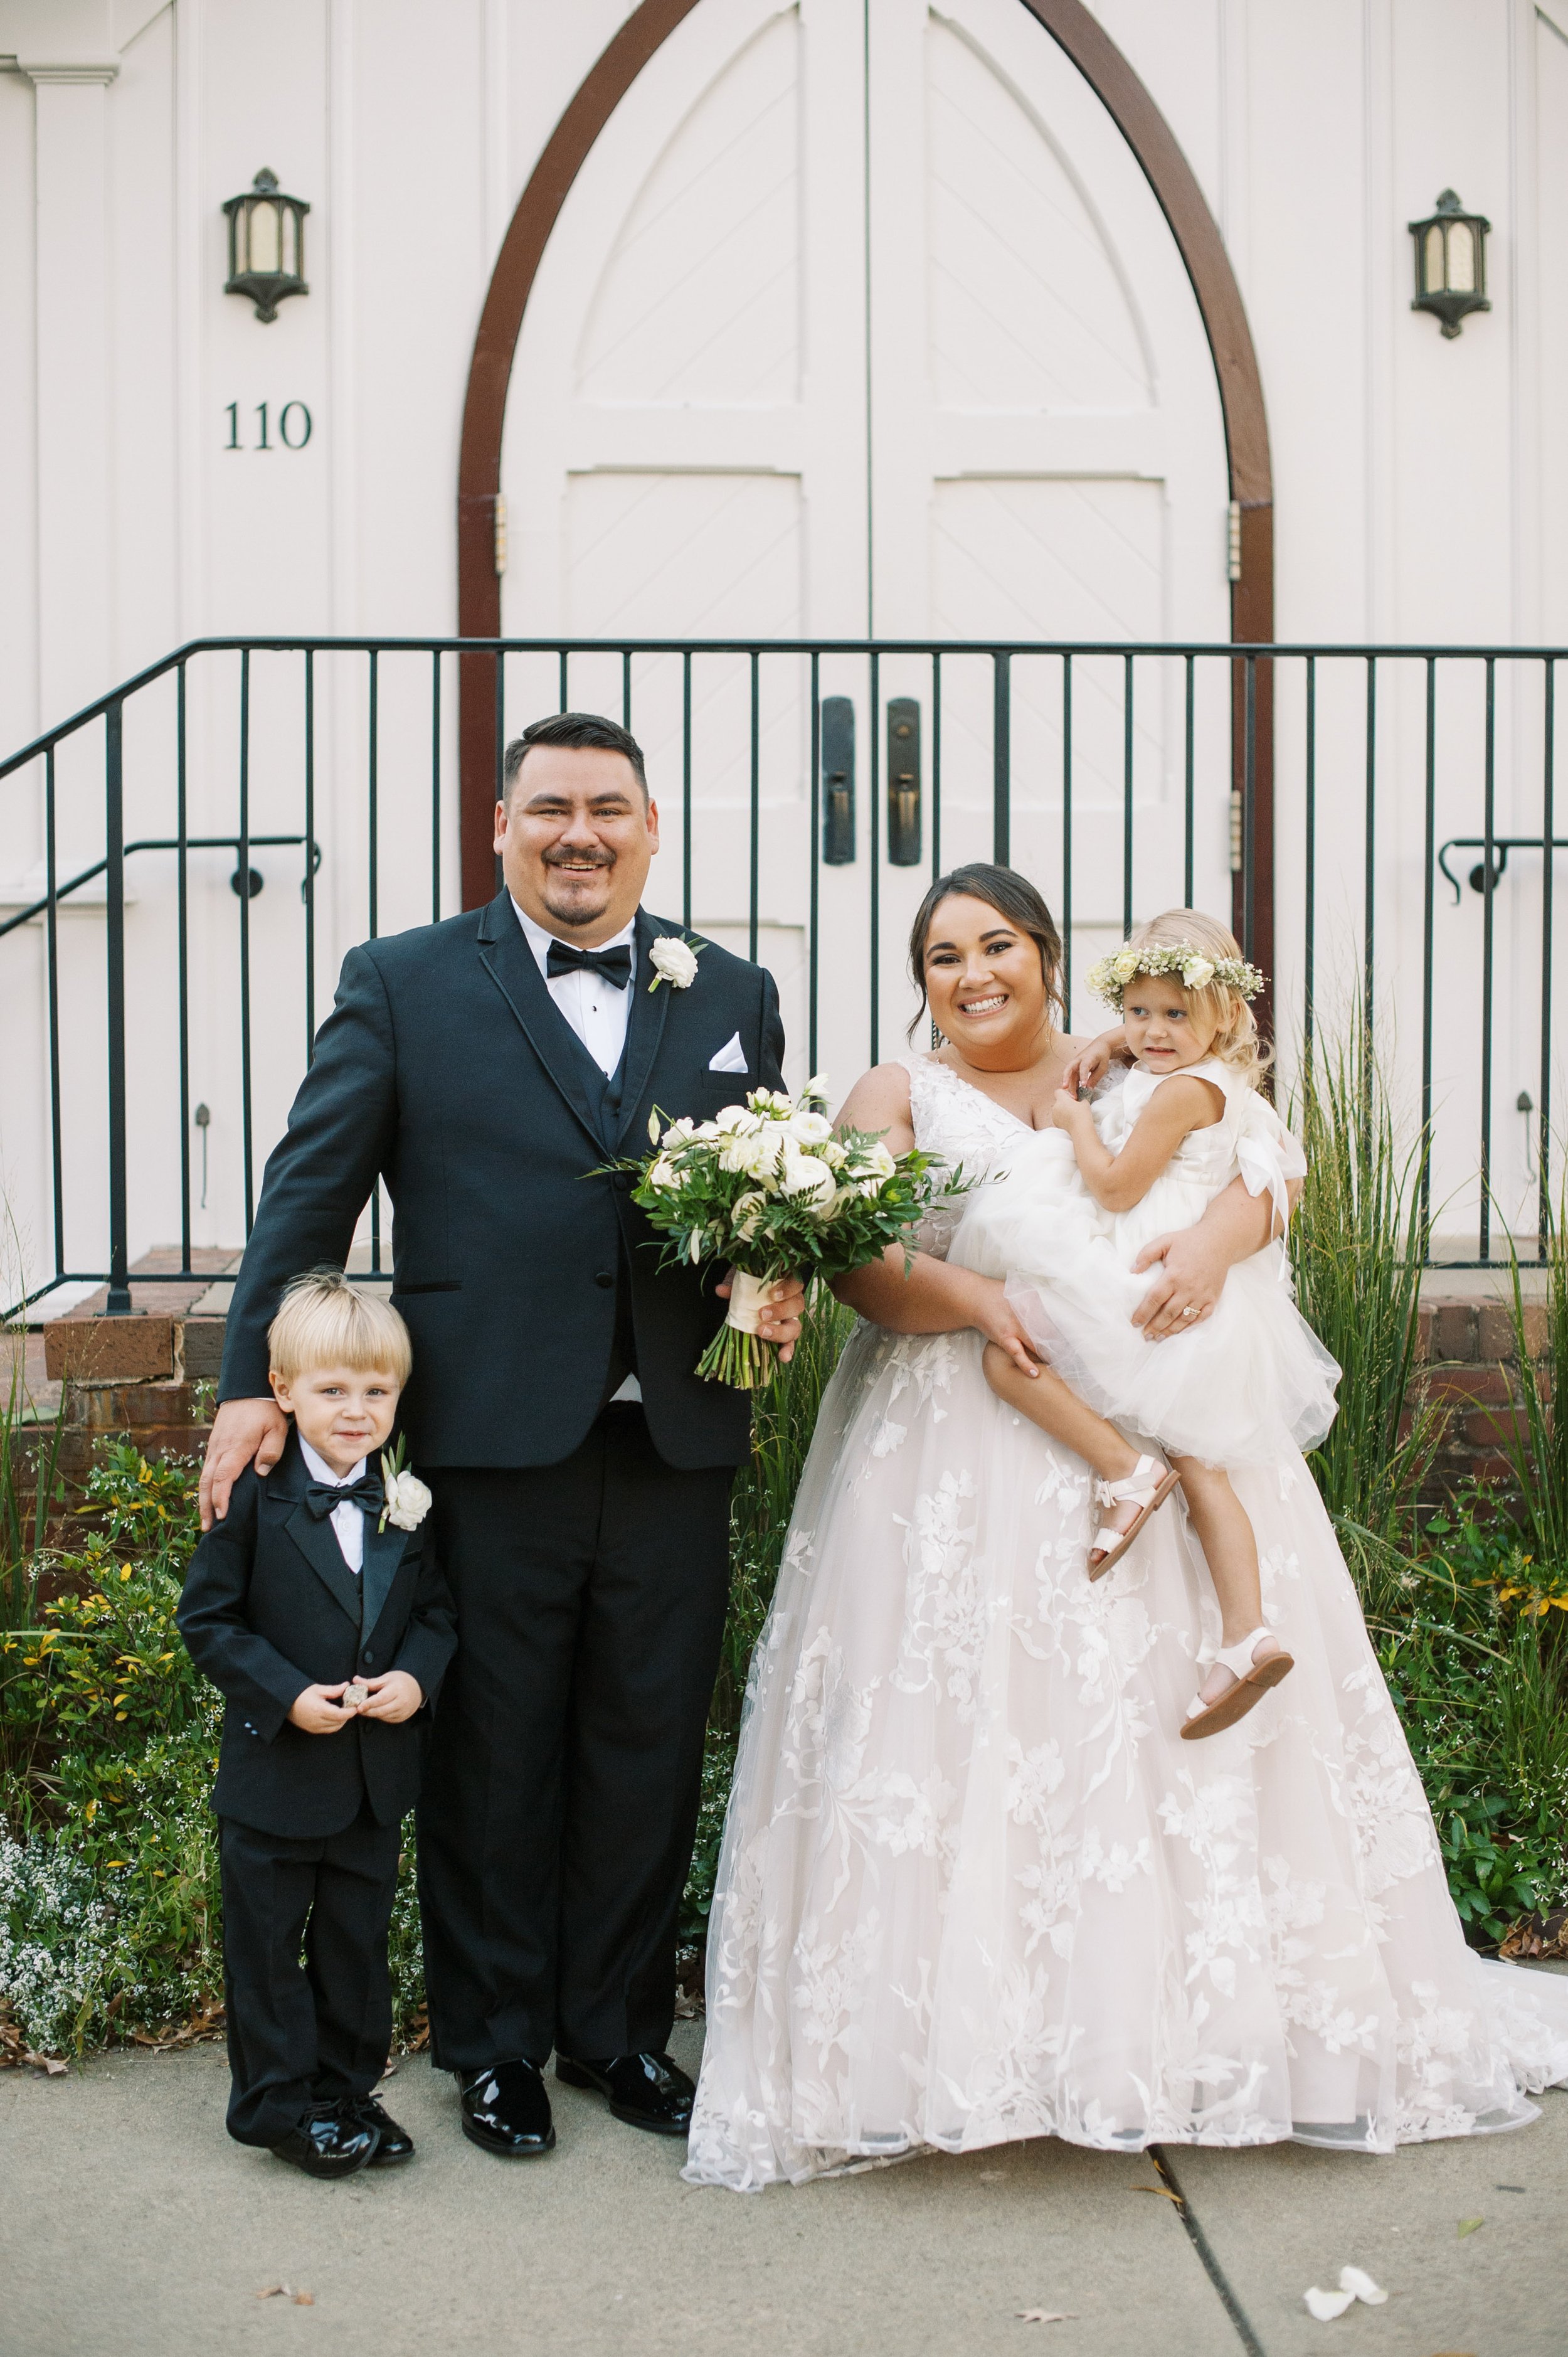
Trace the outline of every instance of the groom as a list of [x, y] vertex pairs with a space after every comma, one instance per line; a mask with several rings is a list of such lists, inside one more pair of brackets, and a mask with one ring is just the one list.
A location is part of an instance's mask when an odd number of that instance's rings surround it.
[[[434, 1490], [437, 1547], [458, 1609], [459, 1648], [435, 1721], [419, 1822], [420, 1878], [433, 2061], [457, 2074], [465, 2135], [502, 2157], [542, 2154], [555, 2142], [542, 2067], [554, 2050], [558, 2078], [601, 2092], [618, 2118], [664, 2134], [685, 2135], [693, 2089], [664, 2050], [672, 2022], [677, 1915], [698, 1813], [704, 1727], [727, 1603], [728, 1492], [749, 1442], [749, 1401], [693, 1374], [723, 1311], [695, 1269], [662, 1266], [611, 1157], [646, 1150], [650, 1112], [707, 1118], [750, 1088], [781, 1086], [782, 1034], [771, 976], [709, 942], [672, 956], [681, 931], [639, 907], [659, 828], [639, 745], [607, 718], [567, 713], [532, 724], [507, 750], [495, 839], [505, 883], [489, 907], [353, 949], [266, 1178], [231, 1308], [218, 1409], [202, 1478], [203, 1525], [224, 1515], [232, 1481], [252, 1457], [263, 1474], [279, 1458], [287, 1428], [267, 1395], [267, 1328], [288, 1278], [323, 1261], [341, 1265], [378, 1178], [394, 1199], [392, 1297], [412, 1329], [415, 1364], [402, 1406], [412, 1463]], [[804, 1297], [781, 1286], [762, 1329], [789, 1354]]]

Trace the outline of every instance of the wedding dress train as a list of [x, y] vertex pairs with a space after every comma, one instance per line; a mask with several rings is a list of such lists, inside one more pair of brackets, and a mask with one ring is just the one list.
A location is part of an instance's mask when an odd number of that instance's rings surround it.
[[[1353, 2150], [1522, 2126], [1537, 2115], [1527, 2094], [1568, 2076], [1568, 1984], [1474, 1956], [1463, 1941], [1423, 1793], [1316, 1488], [1300, 1457], [1234, 1477], [1259, 1535], [1266, 1619], [1297, 1660], [1295, 1674], [1234, 1729], [1195, 1746], [1177, 1734], [1218, 1620], [1175, 1501], [1102, 1582], [1086, 1578], [1090, 1500], [1087, 1469], [995, 1399], [983, 1380], [977, 1334], [899, 1338], [861, 1324], [828, 1390], [789, 1535], [776, 1599], [753, 1665], [709, 1936], [707, 2037], [685, 2177], [743, 2190], [930, 2147], [959, 2151], [1047, 2133], [1109, 2150], [1160, 2140], [1240, 2146], [1287, 2138]], [[910, 1065], [917, 1141], [978, 1175], [1033, 1134], [940, 1062]], [[945, 1252], [962, 1204], [942, 1208], [921, 1242]]]

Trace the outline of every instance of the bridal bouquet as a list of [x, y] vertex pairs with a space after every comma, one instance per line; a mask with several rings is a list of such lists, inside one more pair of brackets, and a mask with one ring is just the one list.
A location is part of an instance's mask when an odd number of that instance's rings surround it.
[[822, 1082], [813, 1079], [795, 1098], [762, 1087], [707, 1122], [650, 1120], [652, 1155], [619, 1167], [637, 1173], [631, 1197], [666, 1239], [665, 1260], [725, 1261], [736, 1268], [727, 1318], [695, 1369], [700, 1377], [750, 1390], [772, 1382], [779, 1352], [757, 1332], [760, 1310], [771, 1283], [792, 1272], [810, 1281], [830, 1279], [878, 1258], [889, 1244], [902, 1243], [937, 1195], [965, 1191], [961, 1175], [918, 1149], [896, 1157], [876, 1134], [832, 1130]]

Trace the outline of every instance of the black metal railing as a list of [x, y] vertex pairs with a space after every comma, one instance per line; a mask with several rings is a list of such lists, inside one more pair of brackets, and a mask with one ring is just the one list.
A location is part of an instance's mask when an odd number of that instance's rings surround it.
[[[231, 1244], [251, 1229], [260, 1165], [310, 1055], [323, 986], [351, 941], [448, 914], [495, 888], [487, 831], [508, 725], [575, 702], [636, 727], [679, 847], [680, 917], [774, 964], [805, 1072], [830, 1054], [838, 1084], [897, 1044], [912, 1006], [899, 942], [925, 881], [962, 857], [1014, 861], [1042, 885], [1069, 942], [1069, 1020], [1086, 962], [1160, 906], [1197, 903], [1225, 916], [1273, 974], [1272, 1015], [1287, 1092], [1324, 1033], [1369, 1021], [1400, 1117], [1434, 1141], [1423, 1192], [1429, 1256], [1478, 1265], [1511, 1238], [1540, 1252], [1561, 1171], [1552, 1143], [1553, 1067], [1555, 667], [1565, 650], [1489, 647], [381, 638], [209, 640], [183, 647], [0, 762], [9, 844], [31, 831], [41, 857], [0, 917], [12, 1230], [23, 1240], [16, 1310], [63, 1284], [107, 1283], [111, 1309], [127, 1308], [133, 1256], [177, 1239], [177, 1265], [148, 1278], [191, 1281], [202, 1218]], [[224, 1087], [216, 1203], [193, 1203], [193, 1072]], [[449, 685], [482, 665], [487, 728], [478, 770]], [[383, 1203], [368, 1207], [369, 1265], [382, 1266]], [[274, 889], [282, 855], [296, 855], [298, 894]], [[1448, 864], [1452, 852], [1480, 855], [1464, 881]], [[77, 912], [102, 902], [102, 942]]]

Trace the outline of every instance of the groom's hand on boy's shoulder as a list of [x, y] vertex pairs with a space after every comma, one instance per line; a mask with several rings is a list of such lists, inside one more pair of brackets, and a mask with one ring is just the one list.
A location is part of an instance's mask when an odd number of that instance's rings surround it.
[[216, 1521], [225, 1520], [234, 1482], [253, 1459], [259, 1477], [270, 1472], [282, 1455], [288, 1433], [287, 1420], [273, 1397], [227, 1400], [217, 1407], [201, 1472], [199, 1493], [202, 1530], [209, 1531]]
[[[772, 1287], [768, 1301], [759, 1308], [757, 1330], [762, 1340], [779, 1345], [780, 1362], [788, 1363], [792, 1358], [805, 1313], [805, 1288], [803, 1279], [791, 1275], [779, 1279]], [[729, 1298], [734, 1270], [729, 1270], [714, 1290], [720, 1298]]]

